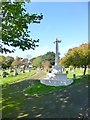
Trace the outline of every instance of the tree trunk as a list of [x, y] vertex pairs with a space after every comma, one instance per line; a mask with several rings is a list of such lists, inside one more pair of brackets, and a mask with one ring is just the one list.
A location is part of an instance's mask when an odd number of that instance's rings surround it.
[[85, 64], [84, 66], [84, 75], [83, 73], [84, 77], [86, 73], [86, 68], [87, 68]]

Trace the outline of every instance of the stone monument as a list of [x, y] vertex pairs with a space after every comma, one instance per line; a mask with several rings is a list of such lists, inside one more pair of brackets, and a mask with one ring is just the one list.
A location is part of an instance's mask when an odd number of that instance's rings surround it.
[[55, 42], [54, 42], [56, 45], [55, 58], [55, 67], [54, 65], [53, 69], [51, 73], [48, 73], [48, 77], [40, 80], [41, 83], [49, 86], [66, 86], [72, 83], [74, 81], [72, 79], [68, 79], [67, 76], [67, 74], [65, 74], [62, 72], [62, 68], [59, 64], [59, 55], [60, 55], [59, 51], [58, 44], [61, 43], [61, 39], [60, 41], [57, 37]]

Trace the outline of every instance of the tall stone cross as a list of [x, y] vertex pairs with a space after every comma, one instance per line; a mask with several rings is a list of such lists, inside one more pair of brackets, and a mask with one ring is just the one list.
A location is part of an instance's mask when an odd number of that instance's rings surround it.
[[56, 44], [56, 48], [55, 59], [55, 64], [56, 66], [59, 65], [59, 53], [60, 55], [58, 47], [58, 43], [61, 43], [61, 39], [60, 41], [56, 36], [56, 41], [54, 43]]

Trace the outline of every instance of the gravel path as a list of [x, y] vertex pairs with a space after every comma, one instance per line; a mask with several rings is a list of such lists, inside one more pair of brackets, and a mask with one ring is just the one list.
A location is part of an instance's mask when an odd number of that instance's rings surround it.
[[3, 107], [2, 113], [2, 117], [6, 119], [6, 118], [10, 119], [11, 118], [12, 120], [16, 120], [20, 118], [26, 119], [31, 118], [87, 118], [88, 116], [88, 82], [84, 80], [84, 81], [78, 84], [73, 85], [66, 88], [65, 89], [56, 91], [45, 95], [35, 96], [31, 96], [27, 97], [23, 94], [23, 90], [27, 87], [28, 87], [40, 81], [38, 80], [31, 80], [35, 78], [39, 78], [41, 77], [40, 74], [42, 72], [38, 73], [31, 78], [11, 85], [6, 86], [8, 87], [3, 88], [2, 92], [3, 100], [3, 104], [2, 109]]

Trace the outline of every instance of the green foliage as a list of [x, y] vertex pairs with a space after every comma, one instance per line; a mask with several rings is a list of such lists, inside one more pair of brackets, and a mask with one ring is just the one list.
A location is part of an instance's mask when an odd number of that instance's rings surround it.
[[40, 56], [38, 57], [35, 58], [35, 60], [34, 58], [32, 62], [33, 66], [41, 67], [42, 61], [42, 57]]
[[[37, 57], [30, 60], [32, 61], [33, 66], [37, 66], [37, 67], [40, 67], [43, 66], [44, 64], [47, 64], [47, 65], [51, 66], [55, 64], [55, 53], [54, 52], [48, 52], [46, 54]], [[50, 63], [50, 65], [49, 64]], [[48, 64], [47, 64], [48, 63]]]
[[9, 67], [7, 68], [11, 67], [11, 65], [14, 60], [14, 58], [10, 56], [7, 56], [5, 61], [6, 67], [6, 68]]
[[51, 66], [55, 64], [55, 53], [53, 52], [47, 52], [46, 54], [42, 56], [42, 61], [49, 61]]
[[22, 58], [18, 57], [12, 62], [11, 66], [13, 67], [17, 67], [18, 68], [21, 64], [21, 59]]
[[24, 67], [25, 68], [29, 66], [28, 59], [28, 58], [15, 57], [17, 58], [15, 60], [13, 57], [9, 56], [0, 56], [0, 67], [4, 69], [6, 69], [10, 67], [12, 68], [13, 67], [17, 67], [17, 68], [23, 65]]
[[14, 60], [14, 58], [10, 56], [4, 57], [6, 56], [0, 56], [0, 64], [1, 68], [5, 69], [10, 67], [12, 63]]
[[4, 64], [5, 66], [5, 58], [6, 60], [5, 56], [0, 56], [0, 65], [2, 68]]
[[38, 40], [34, 40], [31, 38], [30, 37], [30, 33], [29, 35], [30, 31], [28, 29], [28, 25], [32, 23], [40, 23], [40, 22], [43, 17], [43, 16], [41, 13], [40, 15], [36, 14], [30, 14], [26, 11], [25, 6], [25, 2], [2, 2], [1, 6], [2, 14], [1, 13], [2, 19], [2, 30], [0, 31], [2, 34], [2, 40], [0, 42], [0, 52], [14, 52], [14, 48], [13, 50], [11, 50], [3, 46], [6, 45], [14, 47], [18, 47], [24, 51], [25, 50], [31, 49], [35, 49], [36, 45], [37, 46], [39, 45], [35, 44], [39, 42], [39, 38]]
[[77, 47], [70, 49], [69, 50], [66, 55], [62, 60], [61, 58], [61, 64], [65, 66], [66, 67], [67, 66], [71, 66], [69, 65], [76, 67], [81, 67], [79, 66], [83, 67], [83, 65], [85, 69], [84, 74], [85, 75], [86, 70], [86, 66], [89, 65], [90, 65], [90, 61], [88, 61], [88, 59], [90, 55], [90, 50], [88, 48], [88, 44], [84, 44], [80, 45], [79, 47]]
[[47, 70], [50, 68], [50, 62], [48, 61], [44, 61], [42, 64], [43, 68]]

